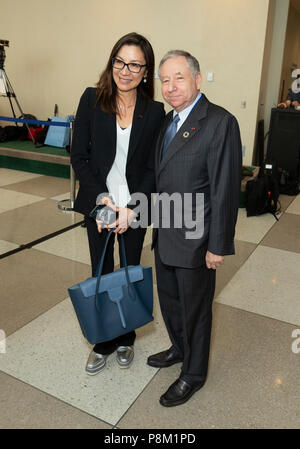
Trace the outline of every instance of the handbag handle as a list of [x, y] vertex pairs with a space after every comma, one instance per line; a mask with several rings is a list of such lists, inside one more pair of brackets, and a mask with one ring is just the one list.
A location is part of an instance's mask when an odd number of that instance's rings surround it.
[[99, 273], [101, 277], [105, 256], [108, 243], [110, 238], [113, 233], [114, 228], [110, 229], [112, 230], [108, 230], [108, 232], [103, 250], [98, 266], [96, 270], [96, 272], [95, 277], [99, 277]]
[[[113, 233], [113, 229], [109, 231], [106, 239], [105, 244], [99, 264], [96, 273], [97, 279], [95, 295], [96, 299], [96, 306], [99, 312], [97, 302], [97, 298], [99, 290], [104, 260], [108, 244], [110, 238]], [[121, 258], [125, 269], [125, 273], [127, 284], [128, 290], [130, 297], [134, 300], [136, 299], [135, 292], [129, 278], [129, 275], [127, 262], [125, 249], [124, 238], [121, 234]], [[125, 329], [126, 326], [125, 319], [122, 310], [120, 302], [120, 297], [116, 300], [119, 311], [122, 324]]]
[[[108, 244], [110, 238], [113, 233], [114, 228], [112, 228], [112, 229], [108, 231], [108, 235], [107, 235], [104, 247], [99, 264], [96, 271], [95, 277], [99, 278], [101, 277], [103, 268], [104, 262], [105, 257]], [[121, 262], [123, 262], [123, 265], [125, 269], [126, 278], [128, 284], [130, 283], [128, 269], [126, 254], [125, 247], [124, 238], [122, 234], [120, 235], [121, 241]], [[98, 291], [99, 285], [98, 286], [98, 287], [96, 291]]]

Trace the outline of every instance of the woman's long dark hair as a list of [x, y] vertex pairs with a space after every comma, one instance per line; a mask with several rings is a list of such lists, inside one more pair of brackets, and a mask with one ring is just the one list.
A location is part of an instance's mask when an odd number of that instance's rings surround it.
[[154, 67], [155, 63], [154, 54], [152, 47], [148, 40], [144, 37], [134, 32], [132, 32], [120, 38], [114, 46], [112, 50], [106, 67], [96, 85], [97, 89], [97, 102], [100, 102], [102, 110], [113, 115], [117, 113], [117, 106], [116, 102], [117, 88], [112, 75], [112, 60], [118, 53], [122, 46], [127, 45], [134, 45], [140, 47], [143, 52], [146, 61], [147, 79], [146, 84], [142, 80], [138, 87], [138, 91], [147, 98], [153, 99], [154, 95]]

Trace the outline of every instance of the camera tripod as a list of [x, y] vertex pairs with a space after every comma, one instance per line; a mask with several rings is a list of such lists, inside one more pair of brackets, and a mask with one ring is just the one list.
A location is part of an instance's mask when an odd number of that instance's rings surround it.
[[[5, 54], [4, 45], [1, 45], [3, 41], [0, 41], [0, 87], [4, 87], [4, 91], [0, 91], [0, 96], [4, 96], [8, 98], [12, 112], [14, 118], [17, 119], [15, 112], [12, 101], [13, 97], [15, 101], [20, 113], [20, 118], [25, 118], [25, 117], [16, 95], [4, 69]], [[32, 140], [34, 144], [36, 144], [35, 140], [27, 123], [25, 123]], [[18, 126], [17, 122], [15, 126]]]

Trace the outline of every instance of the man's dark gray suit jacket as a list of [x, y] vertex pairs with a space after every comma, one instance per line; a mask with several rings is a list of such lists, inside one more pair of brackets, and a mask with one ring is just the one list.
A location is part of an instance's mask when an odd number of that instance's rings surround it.
[[173, 110], [167, 115], [157, 142], [156, 153], [156, 192], [160, 194], [164, 192], [170, 195], [176, 192], [181, 194], [188, 193], [192, 194], [193, 200], [193, 214], [195, 214], [196, 200], [196, 193], [204, 193], [204, 228], [203, 235], [196, 239], [186, 239], [186, 232], [192, 231], [183, 225], [182, 229], [172, 226], [175, 217], [171, 217], [171, 229], [160, 228], [153, 231], [153, 247], [157, 244], [160, 257], [163, 263], [167, 265], [185, 268], [195, 268], [204, 264], [207, 250], [220, 256], [234, 254], [234, 238], [240, 195], [242, 156], [239, 126], [234, 116], [224, 109], [212, 103], [203, 95], [178, 131], [168, 148], [163, 159], [161, 161], [161, 149], [165, 132], [173, 116]]

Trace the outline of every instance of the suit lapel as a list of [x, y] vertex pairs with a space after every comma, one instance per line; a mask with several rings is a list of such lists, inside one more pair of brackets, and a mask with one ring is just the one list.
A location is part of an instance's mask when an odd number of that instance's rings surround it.
[[134, 112], [131, 132], [127, 160], [127, 164], [131, 160], [137, 147], [140, 140], [145, 123], [144, 109], [145, 105], [145, 100], [138, 93], [137, 97], [136, 104]]
[[115, 152], [116, 144], [116, 119], [115, 115], [109, 114], [102, 110], [98, 103], [95, 109], [95, 123], [94, 127], [96, 136], [96, 141], [99, 147], [109, 148]]
[[[166, 152], [164, 157], [159, 166], [158, 175], [163, 168], [167, 165], [170, 160], [177, 152], [183, 148], [185, 144], [189, 142], [192, 137], [200, 131], [203, 125], [204, 124], [200, 122], [206, 117], [209, 102], [203, 93], [202, 97], [199, 102], [190, 113], [185, 121], [178, 131]], [[162, 141], [161, 143], [159, 154], [161, 153]]]

